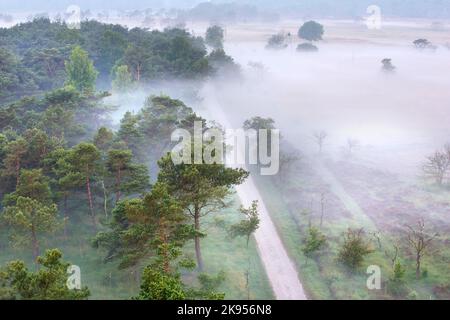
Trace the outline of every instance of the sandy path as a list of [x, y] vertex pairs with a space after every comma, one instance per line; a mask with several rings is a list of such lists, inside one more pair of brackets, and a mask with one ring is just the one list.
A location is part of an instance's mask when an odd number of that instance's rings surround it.
[[[236, 191], [242, 203], [245, 207], [249, 207], [254, 200], [258, 201], [261, 222], [260, 227], [255, 235], [260, 257], [262, 261], [276, 298], [279, 300], [306, 300], [307, 298], [299, 278], [294, 264], [289, 257], [284, 247], [267, 209], [251, 175], [242, 185], [236, 187]], [[234, 128], [229, 122], [214, 93], [215, 89], [211, 84], [207, 84], [201, 94], [204, 99], [204, 105], [208, 108], [206, 114], [202, 114], [206, 119], [218, 121], [224, 128]]]

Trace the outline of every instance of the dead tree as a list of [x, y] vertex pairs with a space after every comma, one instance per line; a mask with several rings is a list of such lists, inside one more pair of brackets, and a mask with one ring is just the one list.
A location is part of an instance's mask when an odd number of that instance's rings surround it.
[[446, 174], [450, 167], [450, 149], [443, 152], [437, 151], [432, 155], [427, 157], [427, 162], [423, 165], [423, 170], [425, 174], [433, 178], [438, 185], [442, 185]]
[[321, 228], [323, 224], [324, 212], [326, 200], [325, 195], [326, 197], [326, 192], [324, 191], [322, 191], [320, 197], [321, 214], [320, 217], [320, 226]]
[[325, 140], [328, 136], [328, 135], [325, 131], [321, 130], [323, 131], [313, 133], [313, 136], [319, 148], [319, 152], [322, 153], [322, 151], [324, 144]]
[[439, 234], [431, 234], [427, 232], [425, 226], [425, 222], [423, 218], [421, 218], [415, 227], [407, 225], [408, 232], [407, 235], [407, 240], [409, 244], [410, 244], [414, 251], [415, 258], [416, 264], [416, 275], [417, 279], [420, 279], [421, 271], [421, 267], [422, 259], [427, 252], [432, 242]]
[[360, 147], [360, 142], [358, 140], [349, 138], [347, 141], [347, 146], [348, 154], [351, 155], [356, 149]]

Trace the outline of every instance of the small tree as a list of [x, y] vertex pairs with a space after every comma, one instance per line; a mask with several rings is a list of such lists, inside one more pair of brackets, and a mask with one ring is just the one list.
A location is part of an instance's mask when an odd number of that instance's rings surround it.
[[298, 32], [298, 34], [299, 38], [304, 39], [310, 41], [317, 41], [322, 40], [322, 37], [324, 33], [324, 28], [321, 24], [314, 21], [308, 21], [301, 26]]
[[352, 155], [356, 149], [358, 149], [360, 147], [360, 143], [359, 141], [355, 139], [350, 138], [348, 139], [347, 140], [347, 151], [349, 155]]
[[92, 182], [96, 177], [100, 171], [99, 162], [101, 158], [101, 155], [98, 149], [92, 143], [81, 143], [71, 149], [66, 158], [68, 166], [66, 168], [66, 173], [67, 177], [81, 185], [85, 185], [89, 208], [90, 214], [95, 229], [96, 227], [96, 218], [93, 201], [92, 190]]
[[355, 269], [361, 266], [364, 260], [365, 256], [373, 252], [373, 250], [368, 242], [365, 238], [363, 229], [348, 229], [344, 236], [344, 242], [338, 253], [338, 260], [351, 269]]
[[[240, 221], [240, 222], [231, 226], [229, 232], [232, 237], [245, 236], [246, 240], [247, 251], [249, 251], [249, 244], [251, 235], [254, 234], [259, 227], [260, 223], [258, 212], [258, 202], [253, 200], [251, 207], [247, 209], [241, 206], [240, 211], [245, 217], [245, 219]], [[250, 256], [247, 252], [248, 262], [248, 267], [246, 273], [246, 279], [247, 297], [250, 301], [250, 281], [249, 277], [250, 271]]]
[[422, 38], [420, 38], [413, 41], [413, 45], [418, 49], [425, 49], [430, 47], [431, 46], [432, 46], [431, 42], [429, 40]]
[[268, 49], [284, 49], [288, 47], [286, 36], [284, 33], [279, 33], [271, 36], [268, 40], [266, 47]]
[[392, 59], [386, 58], [381, 61], [382, 65], [382, 71], [389, 73], [390, 73], [394, 72], [396, 68], [392, 63]]
[[113, 77], [112, 86], [114, 91], [120, 93], [125, 93], [129, 91], [132, 87], [133, 83], [132, 75], [127, 65], [120, 65], [113, 68]]
[[215, 49], [215, 50], [224, 48], [223, 47], [224, 36], [224, 32], [223, 28], [217, 25], [213, 25], [215, 26], [211, 26], [207, 29], [205, 39], [205, 43]]
[[23, 261], [12, 261], [5, 267], [0, 270], [0, 299], [37, 300], [83, 300], [88, 298], [90, 294], [89, 289], [85, 287], [81, 289], [69, 289], [67, 285], [68, 277], [67, 270], [70, 264], [62, 261], [62, 253], [56, 249], [46, 251], [44, 257], [38, 257], [37, 262], [41, 267], [37, 272], [30, 272]]
[[446, 174], [450, 167], [450, 157], [448, 152], [437, 151], [432, 155], [427, 157], [427, 162], [423, 166], [423, 170], [425, 174], [431, 177], [435, 180], [436, 184], [440, 186], [442, 185]]
[[70, 58], [66, 63], [67, 84], [77, 89], [78, 91], [89, 94], [94, 92], [95, 88], [95, 84], [98, 74], [94, 67], [93, 62], [88, 58], [88, 53], [81, 48], [78, 46], [73, 49]]
[[326, 236], [317, 228], [313, 226], [310, 226], [308, 230], [308, 235], [306, 239], [305, 244], [302, 249], [302, 251], [305, 255], [306, 257], [310, 257], [312, 256], [326, 245]]
[[58, 214], [56, 205], [45, 205], [37, 200], [25, 197], [19, 196], [14, 205], [6, 207], [2, 217], [3, 221], [14, 230], [12, 237], [13, 242], [18, 245], [31, 245], [34, 259], [36, 260], [39, 254], [39, 236], [53, 232], [59, 228]]
[[417, 279], [420, 279], [421, 273], [421, 265], [423, 257], [426, 255], [429, 248], [432, 242], [438, 235], [437, 233], [433, 234], [429, 233], [426, 229], [424, 219], [419, 219], [416, 226], [406, 226], [408, 230], [407, 235], [407, 241], [413, 249], [416, 263], [416, 275]]
[[328, 135], [324, 130], [316, 132], [313, 135], [313, 137], [315, 141], [319, 148], [319, 153], [322, 153], [323, 148], [325, 141], [328, 136]]

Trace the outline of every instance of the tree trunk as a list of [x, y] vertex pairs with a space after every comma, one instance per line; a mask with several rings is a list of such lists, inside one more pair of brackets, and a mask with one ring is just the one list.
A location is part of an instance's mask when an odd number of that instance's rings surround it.
[[36, 230], [34, 224], [32, 224], [31, 228], [32, 242], [33, 252], [33, 256], [35, 263], [37, 263], [37, 259], [39, 255], [39, 244], [37, 239]]
[[18, 188], [20, 181], [20, 160], [18, 159], [16, 159], [16, 164], [15, 168], [16, 172], [16, 189]]
[[[200, 237], [197, 233], [195, 236], [195, 249], [197, 262], [198, 268], [201, 272], [203, 269], [203, 262], [201, 252], [200, 241]], [[200, 213], [198, 208], [195, 208], [194, 219], [195, 226], [195, 230], [196, 232], [200, 232]]]
[[121, 193], [120, 189], [121, 183], [121, 169], [119, 168], [117, 173], [116, 180], [116, 204], [120, 201]]
[[64, 192], [64, 239], [67, 239], [67, 230], [68, 216], [67, 199], [67, 192]]
[[421, 272], [421, 257], [419, 253], [417, 253], [416, 260], [416, 278], [419, 279], [420, 279], [421, 274], [420, 270]]
[[141, 77], [141, 66], [138, 62], [137, 69], [137, 81], [139, 84]]
[[106, 218], [108, 217], [107, 204], [107, 194], [105, 186], [104, 180], [101, 181], [103, 191], [104, 203], [104, 211]]
[[88, 198], [90, 213], [93, 223], [95, 231], [97, 227], [96, 225], [96, 222], [94, 210], [93, 205], [91, 189], [90, 184], [90, 180], [88, 175], [86, 178], [86, 180], [87, 194]]

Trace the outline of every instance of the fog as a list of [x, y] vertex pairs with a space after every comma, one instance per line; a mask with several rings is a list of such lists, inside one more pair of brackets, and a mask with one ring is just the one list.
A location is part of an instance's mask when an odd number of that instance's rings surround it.
[[[121, 107], [115, 116], [116, 123], [125, 110], [138, 111], [149, 94], [166, 93], [183, 100], [198, 112], [208, 109], [208, 97], [213, 94], [229, 117], [234, 127], [239, 128], [245, 120], [255, 116], [270, 117], [274, 119], [284, 138], [299, 150], [314, 153], [316, 147], [312, 136], [314, 131], [325, 130], [328, 134], [326, 149], [329, 155], [339, 159], [348, 139], [358, 140], [361, 146], [357, 155], [362, 161], [381, 169], [416, 177], [425, 156], [449, 141], [450, 99], [450, 51], [445, 46], [445, 32], [433, 32], [429, 40], [441, 46], [435, 51], [418, 51], [411, 45], [416, 35], [431, 34], [424, 24], [416, 24], [414, 29], [398, 21], [380, 31], [366, 30], [361, 25], [335, 21], [325, 26], [331, 35], [318, 45], [319, 53], [302, 53], [296, 51], [298, 40], [292, 40], [288, 48], [281, 50], [269, 50], [265, 48], [267, 38], [278, 30], [291, 31], [292, 21], [276, 28], [259, 25], [235, 26], [227, 30], [225, 50], [241, 67], [242, 79], [208, 80], [206, 84], [177, 81], [150, 84], [149, 89], [128, 96], [120, 102]], [[382, 58], [390, 58], [397, 69], [392, 75], [381, 72]], [[206, 26], [196, 24], [187, 27], [199, 35]]]

